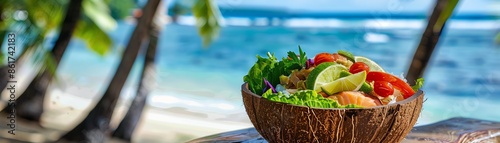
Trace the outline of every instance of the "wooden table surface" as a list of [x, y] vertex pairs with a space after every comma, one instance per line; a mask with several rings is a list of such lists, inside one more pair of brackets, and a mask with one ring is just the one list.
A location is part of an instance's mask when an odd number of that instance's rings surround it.
[[[450, 119], [427, 125], [414, 127], [412, 131], [407, 135], [403, 143], [413, 143], [450, 142], [471, 143], [469, 142], [486, 143], [500, 143], [500, 122], [489, 121], [467, 118], [452, 118]], [[213, 142], [220, 143], [231, 143], [235, 142], [242, 143], [268, 143], [254, 128], [244, 129], [216, 134], [189, 141], [189, 143], [209, 143]]]

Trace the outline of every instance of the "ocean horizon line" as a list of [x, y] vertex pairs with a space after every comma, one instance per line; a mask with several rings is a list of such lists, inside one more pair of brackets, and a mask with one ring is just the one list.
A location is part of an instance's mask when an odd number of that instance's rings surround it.
[[[424, 28], [426, 19], [403, 19], [381, 18], [357, 19], [328, 18], [289, 18], [267, 17], [224, 17], [221, 21], [222, 26], [277, 26], [307, 28], [358, 28], [381, 29], [419, 29]], [[487, 19], [475, 20], [453, 19], [448, 22], [447, 27], [451, 29], [463, 29], [486, 30], [500, 30], [500, 19]], [[196, 23], [194, 16], [185, 15], [187, 16], [178, 16], [175, 23], [181, 25], [189, 25], [194, 26]]]
[[[219, 7], [222, 17], [245, 17], [252, 18], [256, 17], [279, 18], [285, 19], [290, 18], [306, 18], [329, 19], [333, 18], [340, 19], [368, 19], [377, 18], [404, 19], [426, 19], [429, 15], [429, 13], [420, 11], [396, 11], [384, 10], [358, 11], [359, 12], [342, 10], [325, 12], [325, 11], [297, 10], [288, 9], [272, 8], [262, 8], [240, 7], [236, 8], [230, 7]], [[492, 11], [469, 11], [467, 12], [457, 12], [453, 13], [450, 19], [457, 20], [485, 20], [500, 19], [500, 13]], [[173, 16], [173, 8], [170, 8], [166, 15]], [[192, 16], [192, 13], [187, 13], [181, 16]]]

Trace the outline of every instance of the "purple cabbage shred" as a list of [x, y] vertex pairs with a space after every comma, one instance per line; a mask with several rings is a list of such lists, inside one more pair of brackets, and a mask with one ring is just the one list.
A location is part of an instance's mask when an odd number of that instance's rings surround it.
[[266, 86], [263, 91], [264, 92], [265, 92], [270, 88], [271, 89], [273, 93], [277, 93], [276, 89], [273, 87], [271, 83], [264, 78], [263, 79], [263, 80]]
[[314, 62], [313, 59], [308, 59], [306, 62], [306, 69], [307, 69], [314, 66]]

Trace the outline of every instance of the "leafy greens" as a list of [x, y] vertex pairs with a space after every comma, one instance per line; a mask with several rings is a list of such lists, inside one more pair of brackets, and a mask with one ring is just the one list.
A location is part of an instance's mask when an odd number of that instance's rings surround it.
[[416, 81], [415, 85], [413, 86], [411, 86], [414, 91], [416, 92], [422, 87], [424, 83], [424, 79], [422, 78], [418, 78]]
[[293, 52], [292, 51], [288, 52], [288, 57], [284, 58], [280, 61], [278, 61], [274, 54], [269, 53], [267, 54], [268, 58], [264, 58], [258, 55], [257, 56], [257, 62], [252, 67], [249, 71], [247, 75], [244, 76], [243, 80], [248, 83], [249, 88], [254, 94], [260, 95], [264, 92], [263, 89], [265, 89], [266, 85], [263, 80], [266, 79], [274, 87], [281, 82], [279, 78], [282, 74], [283, 75], [287, 76], [291, 74], [292, 70], [298, 69], [302, 69], [305, 65], [307, 60], [306, 53], [302, 51], [299, 45], [299, 55]]
[[302, 90], [288, 96], [284, 95], [282, 92], [274, 93], [270, 90], [268, 90], [261, 96], [269, 100], [278, 102], [291, 104], [296, 105], [307, 106], [313, 108], [361, 108], [363, 107], [352, 104], [347, 105], [343, 106], [338, 103], [337, 101], [323, 97], [315, 91], [313, 90]]

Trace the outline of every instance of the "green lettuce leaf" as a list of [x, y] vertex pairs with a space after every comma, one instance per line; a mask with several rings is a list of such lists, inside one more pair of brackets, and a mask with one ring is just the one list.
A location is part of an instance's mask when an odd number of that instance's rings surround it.
[[298, 69], [302, 69], [305, 65], [307, 60], [306, 53], [302, 51], [299, 45], [299, 57], [292, 51], [288, 52], [288, 56], [291, 59], [284, 58], [280, 61], [278, 61], [274, 54], [268, 53], [268, 58], [264, 58], [260, 56], [257, 56], [257, 61], [252, 67], [249, 71], [247, 75], [244, 76], [243, 80], [248, 83], [249, 88], [254, 94], [261, 95], [264, 91], [265, 85], [263, 81], [264, 78], [270, 82], [273, 87], [280, 83], [279, 77], [282, 75], [289, 76], [293, 70]]
[[421, 88], [422, 88], [424, 83], [424, 79], [422, 78], [418, 78], [416, 81], [415, 85], [411, 87], [413, 88], [412, 89], [416, 92]]
[[273, 68], [274, 64], [278, 63], [277, 62], [277, 59], [272, 54], [268, 53], [268, 58], [264, 58], [258, 55], [257, 56], [257, 61], [251, 69], [250, 69], [248, 74], [244, 76], [243, 81], [244, 79], [244, 82], [248, 83], [248, 88], [254, 93], [258, 95], [262, 95], [262, 91], [265, 87], [265, 85], [263, 79], [265, 77], [267, 77], [268, 70]]
[[276, 93], [272, 93], [272, 90], [268, 90], [264, 93], [263, 93], [262, 97], [272, 101], [291, 104], [296, 105], [306, 106], [314, 108], [363, 108], [360, 106], [354, 105], [352, 104], [344, 106], [340, 105], [337, 101], [323, 97], [315, 91], [313, 90], [302, 90], [288, 96], [283, 94], [280, 92]]

